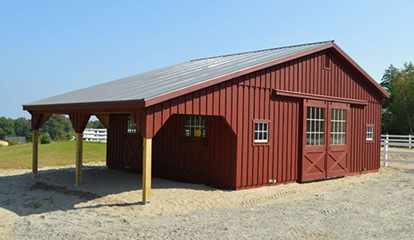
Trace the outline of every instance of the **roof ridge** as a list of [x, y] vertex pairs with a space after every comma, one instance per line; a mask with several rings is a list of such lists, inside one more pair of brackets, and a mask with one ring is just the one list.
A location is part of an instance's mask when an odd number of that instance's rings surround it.
[[334, 40], [330, 40], [326, 41], [323, 41], [307, 43], [290, 45], [279, 47], [270, 48], [264, 49], [254, 50], [241, 52], [228, 54], [219, 55], [208, 57], [199, 58], [191, 59], [190, 62], [192, 62], [204, 60], [217, 58], [224, 57], [234, 56], [252, 53], [256, 53], [261, 52], [276, 50], [290, 48], [305, 46], [312, 45], [327, 43], [334, 43]]

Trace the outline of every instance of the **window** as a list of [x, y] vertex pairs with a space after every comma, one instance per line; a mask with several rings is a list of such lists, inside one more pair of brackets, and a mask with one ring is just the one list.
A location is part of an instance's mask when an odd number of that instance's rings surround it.
[[308, 107], [307, 110], [307, 127], [306, 131], [307, 141], [307, 145], [323, 145], [324, 143], [325, 125], [325, 110], [324, 108], [312, 107]]
[[346, 110], [342, 109], [332, 109], [331, 112], [331, 131], [330, 136], [331, 134], [330, 144], [334, 144], [337, 145], [342, 144], [346, 144]]
[[329, 53], [328, 53], [324, 55], [324, 66], [326, 69], [330, 69], [331, 60], [330, 57]]
[[264, 121], [256, 121], [258, 122], [254, 122], [254, 143], [268, 143], [268, 133], [269, 131], [268, 126], [268, 122]]
[[366, 137], [366, 141], [373, 141], [374, 137], [374, 126], [372, 125], [368, 125], [367, 128]]
[[185, 120], [184, 131], [184, 135], [187, 137], [206, 138], [206, 135], [205, 118], [201, 116], [197, 116], [189, 115], [190, 116], [186, 116]]
[[127, 132], [127, 133], [134, 134], [136, 133], [136, 125], [134, 121], [130, 115], [128, 118], [127, 127], [128, 127]]

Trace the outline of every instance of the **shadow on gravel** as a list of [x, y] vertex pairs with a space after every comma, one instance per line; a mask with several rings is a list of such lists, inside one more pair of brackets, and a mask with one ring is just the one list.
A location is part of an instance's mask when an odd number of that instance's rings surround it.
[[[7, 176], [0, 176], [0, 207], [11, 211], [20, 216], [50, 212], [60, 210], [64, 211], [73, 209], [86, 208], [93, 208], [117, 206], [118, 207], [136, 205], [141, 205], [141, 186], [141, 175], [136, 173], [118, 170], [112, 170], [102, 166], [87, 167], [85, 166], [82, 171], [82, 184], [78, 188], [74, 184], [74, 168], [64, 168], [39, 171], [39, 174], [35, 177], [30, 173]], [[136, 202], [128, 203], [98, 204], [91, 206], [74, 207], [77, 204], [97, 199], [109, 195], [117, 194], [131, 191], [136, 191]], [[152, 189], [177, 188], [183, 188], [204, 191], [215, 191], [216, 189], [202, 185], [177, 182], [158, 178], [153, 178], [152, 183]]]

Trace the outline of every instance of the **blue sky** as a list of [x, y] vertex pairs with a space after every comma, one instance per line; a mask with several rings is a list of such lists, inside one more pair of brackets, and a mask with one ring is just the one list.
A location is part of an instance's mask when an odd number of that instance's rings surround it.
[[413, 23], [414, 1], [221, 1], [99, 1], [1, 1], [0, 17], [0, 116], [16, 117], [29, 115], [22, 111], [21, 105], [41, 98], [139, 73], [151, 69], [199, 57], [292, 44], [333, 39], [349, 54], [372, 76], [379, 81], [385, 68], [391, 64], [399, 66], [408, 61], [414, 61], [414, 38]]

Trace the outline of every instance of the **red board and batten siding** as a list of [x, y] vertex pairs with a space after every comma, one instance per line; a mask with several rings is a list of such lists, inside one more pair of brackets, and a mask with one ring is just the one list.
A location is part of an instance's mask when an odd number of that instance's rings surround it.
[[[234, 172], [236, 177], [232, 179], [231, 188], [246, 188], [268, 184], [269, 180], [276, 179], [278, 183], [294, 181], [298, 180], [298, 163], [301, 156], [302, 117], [301, 112], [302, 100], [293, 98], [272, 96], [273, 89], [368, 101], [368, 106], [357, 106], [351, 105], [351, 135], [349, 168], [351, 173], [374, 170], [379, 168], [379, 148], [381, 100], [380, 94], [340, 56], [330, 51], [331, 65], [329, 69], [324, 68], [324, 60], [325, 52], [317, 53], [286, 63], [242, 76], [147, 108], [145, 119], [147, 132], [143, 135], [152, 138], [173, 114], [193, 114], [209, 116], [223, 116], [237, 137], [236, 162], [228, 171]], [[270, 120], [270, 136], [268, 144], [253, 144], [253, 121], [259, 119]], [[375, 140], [371, 143], [366, 143], [365, 138], [367, 124], [375, 124]]]

